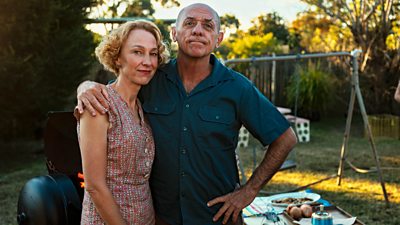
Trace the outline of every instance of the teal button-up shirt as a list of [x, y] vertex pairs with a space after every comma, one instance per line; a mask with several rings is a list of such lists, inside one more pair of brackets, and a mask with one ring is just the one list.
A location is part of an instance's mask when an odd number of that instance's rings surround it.
[[156, 146], [156, 154], [150, 181], [154, 204], [157, 215], [170, 225], [179, 224], [198, 225], [221, 224], [222, 220], [215, 223], [211, 220], [221, 206], [207, 207], [207, 202], [217, 197], [233, 191], [238, 183], [239, 179], [235, 155], [235, 149], [237, 145], [239, 129], [243, 125], [266, 147], [290, 127], [288, 122], [270, 102], [255, 87], [246, 77], [224, 66], [212, 54], [210, 62], [213, 66], [212, 73], [194, 88], [191, 93], [186, 93], [178, 73], [176, 59], [159, 69], [149, 84], [141, 89], [141, 98], [143, 107], [152, 128]]

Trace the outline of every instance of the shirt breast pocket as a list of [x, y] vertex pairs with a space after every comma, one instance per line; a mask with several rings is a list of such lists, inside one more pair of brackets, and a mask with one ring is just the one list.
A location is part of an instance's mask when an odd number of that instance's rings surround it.
[[163, 116], [171, 114], [175, 109], [175, 104], [170, 104], [152, 103], [151, 102], [149, 103], [145, 102], [143, 105], [143, 109], [145, 113], [150, 114], [158, 115]]
[[225, 150], [234, 149], [236, 137], [235, 133], [235, 115], [233, 111], [224, 110], [216, 107], [208, 106], [204, 106], [200, 108], [198, 113], [201, 123], [198, 129], [198, 134], [201, 139], [201, 144], [202, 148], [207, 149], [218, 149]]
[[162, 144], [174, 140], [171, 134], [178, 132], [178, 123], [174, 122], [175, 113], [176, 109], [176, 104], [167, 104], [163, 103], [163, 104], [155, 102], [145, 102], [143, 105], [143, 110], [146, 114], [146, 116], [150, 123], [155, 140], [156, 144]]

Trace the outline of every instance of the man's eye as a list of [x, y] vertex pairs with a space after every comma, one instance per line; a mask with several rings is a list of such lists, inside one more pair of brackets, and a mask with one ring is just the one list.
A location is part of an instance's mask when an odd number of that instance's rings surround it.
[[211, 30], [215, 27], [211, 24], [207, 23], [203, 25], [205, 26], [204, 27], [209, 30]]
[[193, 26], [194, 24], [194, 22], [192, 21], [186, 21], [185, 24], [187, 26]]

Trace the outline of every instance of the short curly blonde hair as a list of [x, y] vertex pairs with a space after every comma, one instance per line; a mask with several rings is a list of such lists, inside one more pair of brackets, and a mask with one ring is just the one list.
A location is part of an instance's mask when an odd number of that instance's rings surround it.
[[163, 41], [163, 38], [161, 32], [157, 26], [153, 22], [142, 20], [137, 20], [135, 21], [130, 21], [123, 24], [104, 37], [100, 44], [99, 44], [95, 50], [96, 55], [101, 64], [108, 70], [112, 72], [117, 76], [119, 75], [119, 67], [115, 64], [118, 58], [122, 47], [129, 35], [132, 30], [141, 29], [150, 32], [155, 38], [157, 43], [158, 51], [158, 66], [167, 63], [169, 59], [169, 52], [166, 45]]

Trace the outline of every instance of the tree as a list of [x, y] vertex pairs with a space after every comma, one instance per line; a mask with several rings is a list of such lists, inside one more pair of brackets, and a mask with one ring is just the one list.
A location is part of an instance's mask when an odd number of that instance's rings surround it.
[[[149, 19], [153, 20], [160, 29], [164, 37], [169, 44], [171, 41], [169, 35], [170, 32], [169, 29], [170, 24], [168, 24], [161, 20], [155, 20], [153, 15], [155, 11], [151, 0], [95, 0], [94, 3], [90, 9], [89, 18], [106, 18], [129, 17], [138, 18]], [[160, 2], [162, 6], [167, 7], [178, 6], [181, 4], [176, 0], [155, 0], [155, 2]], [[115, 28], [119, 24], [104, 24], [104, 28], [109, 31]]]
[[221, 25], [221, 29], [223, 30], [228, 29], [232, 29], [237, 30], [239, 28], [240, 24], [239, 20], [237, 19], [235, 15], [231, 14], [225, 14], [221, 16], [220, 15]]
[[389, 112], [393, 95], [393, 91], [389, 91], [396, 84], [400, 70], [400, 50], [395, 47], [399, 45], [400, 36], [398, 30], [399, 26], [400, 2], [392, 0], [371, 0], [349, 1], [323, 0], [301, 0], [318, 8], [321, 12], [335, 23], [340, 24], [350, 30], [355, 47], [360, 48], [363, 52], [361, 57], [360, 70], [363, 80], [363, 86], [366, 90], [364, 94], [369, 112], [376, 113]]
[[[90, 18], [109, 18], [122, 17], [120, 16], [127, 17], [139, 17], [152, 18], [155, 11], [151, 2], [151, 0], [94, 0], [94, 3], [90, 9]], [[178, 6], [181, 4], [176, 0], [155, 0], [156, 2], [160, 2], [162, 6], [167, 7]]]
[[236, 38], [231, 41], [224, 41], [222, 44], [221, 49], [226, 50], [223, 52], [219, 52], [223, 55], [222, 53], [227, 53], [226, 58], [230, 59], [235, 58], [247, 58], [255, 56], [261, 56], [270, 54], [274, 52], [277, 53], [281, 52], [278, 41], [271, 32], [262, 36], [256, 35], [252, 35], [248, 33], [244, 33], [239, 36], [241, 37]]
[[130, 3], [127, 7], [125, 11], [122, 15], [124, 17], [151, 17], [154, 13], [155, 11], [152, 4], [150, 0], [143, 0], [139, 1], [134, 1]]
[[273, 12], [273, 13], [262, 14], [260, 15], [256, 18], [252, 20], [253, 26], [249, 28], [248, 32], [252, 35], [264, 35], [269, 33], [273, 33], [274, 36], [280, 41], [284, 44], [287, 44], [288, 42], [289, 33], [284, 20], [277, 12]]
[[319, 52], [342, 51], [347, 51], [353, 49], [354, 45], [352, 39], [352, 35], [350, 31], [347, 27], [343, 27], [341, 24], [336, 21], [334, 21], [325, 15], [320, 13], [319, 11], [310, 10], [298, 14], [298, 17], [291, 24], [289, 29], [291, 38], [295, 38], [297, 37], [300, 49], [303, 49], [309, 52]]
[[86, 8], [90, 6], [90, 0], [29, 0], [21, 1], [3, 0], [0, 4], [0, 73], [1, 80], [0, 87], [3, 93], [0, 98], [0, 127], [1, 139], [32, 136], [35, 130], [41, 127], [49, 110], [57, 110], [72, 109], [74, 103], [71, 98], [74, 94], [77, 86], [86, 76], [92, 60], [92, 53], [94, 49], [91, 33], [84, 29], [83, 22], [86, 15]]

